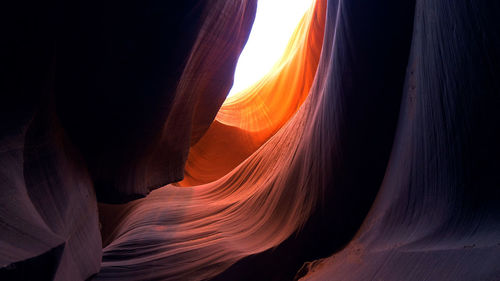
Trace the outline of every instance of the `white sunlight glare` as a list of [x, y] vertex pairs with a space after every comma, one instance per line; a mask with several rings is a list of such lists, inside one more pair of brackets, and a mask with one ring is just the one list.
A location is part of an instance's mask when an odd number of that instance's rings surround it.
[[270, 71], [272, 67], [280, 58], [283, 54], [288, 42], [299, 22], [313, 2], [313, 0], [258, 0], [256, 16], [247, 42], [240, 56], [236, 67], [233, 86], [228, 95], [228, 97], [238, 93], [249, 87], [258, 81]]

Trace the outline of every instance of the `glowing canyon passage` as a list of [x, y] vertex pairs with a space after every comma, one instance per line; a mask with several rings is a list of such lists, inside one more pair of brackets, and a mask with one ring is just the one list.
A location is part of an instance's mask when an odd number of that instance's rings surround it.
[[391, 1], [343, 0], [79, 1], [10, 3], [2, 11], [1, 84], [0, 189], [0, 280], [270, 280], [353, 280], [463, 280], [500, 281], [500, 47], [500, 1], [434, 0]]

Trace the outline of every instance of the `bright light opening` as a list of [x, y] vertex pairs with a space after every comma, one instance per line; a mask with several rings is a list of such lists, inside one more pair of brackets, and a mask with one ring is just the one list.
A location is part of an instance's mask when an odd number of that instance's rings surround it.
[[238, 93], [246, 89], [258, 81], [268, 73], [284, 53], [286, 46], [292, 35], [300, 20], [311, 6], [314, 0], [259, 0], [258, 2], [256, 15], [249, 38], [240, 56], [236, 67], [233, 86], [227, 97]]

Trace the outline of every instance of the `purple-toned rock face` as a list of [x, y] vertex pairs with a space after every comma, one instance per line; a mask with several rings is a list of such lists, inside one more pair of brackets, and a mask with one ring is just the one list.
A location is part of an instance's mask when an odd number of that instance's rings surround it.
[[78, 0], [71, 3], [54, 2], [12, 3], [1, 9], [0, 158], [0, 280], [353, 280], [500, 280], [500, 7], [496, 1], [472, 1], [416, 0], [412, 1], [318, 0], [299, 26], [281, 66], [239, 98], [223, 103], [231, 86], [236, 61], [248, 37], [255, 14], [257, 0], [103, 2]]

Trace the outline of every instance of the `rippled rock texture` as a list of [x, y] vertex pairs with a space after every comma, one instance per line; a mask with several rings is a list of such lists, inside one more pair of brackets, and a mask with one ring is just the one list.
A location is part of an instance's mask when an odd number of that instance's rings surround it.
[[430, 280], [500, 280], [500, 32], [500, 5], [494, 1], [415, 0], [411, 1], [317, 0], [301, 21], [281, 59], [269, 74], [250, 88], [228, 99], [236, 62], [250, 31], [258, 1], [254, 0], [107, 2], [88, 1], [33, 3], [14, 3], [2, 10], [2, 90], [0, 145], [0, 280]]

